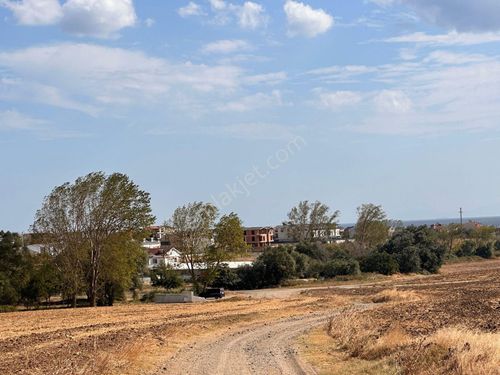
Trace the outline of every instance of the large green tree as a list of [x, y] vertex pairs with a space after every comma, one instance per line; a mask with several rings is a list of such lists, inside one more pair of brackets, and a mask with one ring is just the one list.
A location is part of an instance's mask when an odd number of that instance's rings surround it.
[[376, 205], [369, 203], [371, 204], [363, 204], [357, 208], [358, 216], [357, 222], [355, 228], [355, 232], [354, 237], [357, 243], [364, 249], [371, 250], [387, 241], [389, 232], [389, 224], [385, 213], [380, 205]]
[[22, 238], [16, 233], [0, 231], [0, 305], [5, 304], [3, 305], [17, 304], [21, 297], [21, 291], [29, 281], [29, 274], [26, 269], [28, 255], [27, 250], [23, 247]]
[[289, 225], [289, 232], [295, 241], [302, 242], [309, 242], [327, 240], [330, 236], [330, 231], [336, 228], [336, 221], [339, 215], [339, 211], [331, 212], [330, 208], [325, 204], [318, 201], [312, 202], [306, 200], [298, 203], [297, 206], [293, 207], [288, 214], [288, 220], [285, 224]]
[[223, 266], [224, 262], [229, 261], [240, 255], [246, 251], [248, 247], [244, 240], [242, 222], [236, 213], [231, 213], [221, 217], [215, 226], [213, 233], [213, 238], [214, 242], [212, 246], [208, 247], [204, 257], [204, 266], [205, 270], [203, 279], [204, 287], [212, 283], [217, 276]]
[[71, 286], [73, 297], [78, 290], [79, 284], [84, 283], [90, 305], [95, 306], [103, 280], [113, 271], [114, 263], [105, 262], [109, 252], [117, 246], [118, 258], [126, 257], [127, 253], [120, 251], [122, 247], [117, 244], [117, 237], [126, 241], [132, 240], [137, 232], [154, 222], [154, 217], [151, 213], [149, 193], [143, 191], [124, 174], [116, 173], [107, 176], [102, 172], [95, 172], [79, 178], [73, 183], [66, 183], [55, 188], [45, 199], [41, 209], [37, 211], [33, 227], [33, 231], [44, 236], [44, 241], [54, 256], [60, 260], [59, 265], [61, 271], [75, 284]]
[[176, 209], [169, 223], [173, 230], [171, 241], [177, 250], [181, 253], [183, 260], [187, 265], [195, 291], [199, 292], [212, 282], [213, 282], [222, 268], [225, 262], [233, 259], [246, 250], [247, 246], [244, 241], [242, 223], [239, 217], [234, 213], [222, 216], [217, 222], [218, 212], [216, 207], [209, 203], [193, 202]]

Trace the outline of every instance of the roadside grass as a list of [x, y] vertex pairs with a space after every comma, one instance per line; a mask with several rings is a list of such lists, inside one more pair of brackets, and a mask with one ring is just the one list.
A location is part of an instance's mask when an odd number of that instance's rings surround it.
[[423, 375], [439, 374], [480, 375], [500, 375], [500, 334], [473, 331], [465, 328], [454, 328], [444, 328], [438, 331], [418, 344], [409, 346], [407, 351], [401, 354], [400, 362], [404, 363], [405, 373]]
[[399, 302], [411, 302], [420, 300], [421, 298], [416, 292], [409, 290], [386, 289], [371, 297], [371, 301], [374, 303]]
[[[315, 364], [319, 364], [315, 355], [325, 355], [324, 351], [314, 348], [316, 342], [323, 340], [329, 349], [325, 349], [330, 356], [329, 362], [342, 360], [341, 364], [343, 369], [351, 369], [351, 373], [372, 374], [364, 371], [368, 368], [373, 369], [384, 366], [403, 375], [500, 375], [500, 333], [481, 332], [459, 327], [445, 327], [427, 336], [413, 337], [402, 329], [397, 323], [384, 327], [375, 324], [373, 320], [368, 316], [354, 312], [332, 318], [321, 338], [321, 332], [317, 332], [306, 342], [314, 347], [308, 355]], [[386, 371], [374, 372], [375, 373], [392, 373]], [[329, 341], [326, 336], [330, 337]]]
[[379, 360], [367, 360], [360, 358], [351, 357], [337, 348], [337, 344], [335, 340], [327, 334], [324, 328], [318, 328], [299, 338], [299, 343], [301, 356], [308, 364], [312, 364], [318, 375], [350, 375], [354, 374], [373, 375], [395, 375], [399, 374], [397, 366], [385, 359]]

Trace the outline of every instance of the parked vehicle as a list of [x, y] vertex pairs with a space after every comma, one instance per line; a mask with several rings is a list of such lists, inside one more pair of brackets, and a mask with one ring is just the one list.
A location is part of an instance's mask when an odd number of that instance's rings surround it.
[[224, 288], [206, 288], [205, 291], [199, 294], [200, 297], [208, 298], [212, 298], [219, 299], [224, 297], [225, 295]]

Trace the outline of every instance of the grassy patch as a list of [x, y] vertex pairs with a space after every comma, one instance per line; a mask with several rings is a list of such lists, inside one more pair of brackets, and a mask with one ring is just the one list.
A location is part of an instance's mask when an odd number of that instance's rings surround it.
[[350, 375], [354, 374], [375, 375], [383, 374], [392, 375], [398, 374], [397, 367], [385, 360], [367, 360], [359, 358], [351, 358], [338, 348], [335, 341], [323, 328], [312, 331], [299, 339], [300, 350], [301, 356], [305, 361], [313, 366], [319, 375]]

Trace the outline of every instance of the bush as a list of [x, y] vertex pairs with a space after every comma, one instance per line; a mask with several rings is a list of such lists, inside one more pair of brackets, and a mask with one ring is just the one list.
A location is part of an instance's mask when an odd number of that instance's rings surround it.
[[151, 282], [153, 286], [163, 287], [167, 290], [175, 289], [181, 287], [184, 283], [182, 278], [177, 271], [168, 266], [163, 265], [157, 268], [156, 268], [151, 271]]
[[403, 248], [400, 252], [396, 254], [396, 259], [399, 265], [399, 271], [402, 273], [414, 273], [419, 272], [422, 270], [420, 254], [419, 253], [419, 248], [415, 246], [408, 246], [410, 247]]
[[329, 251], [315, 243], [311, 244], [310, 242], [306, 244], [302, 243], [296, 246], [295, 249], [296, 252], [303, 254], [313, 259], [320, 261], [327, 261], [330, 257]]
[[281, 247], [274, 248], [268, 248], [259, 256], [253, 266], [262, 277], [262, 286], [275, 286], [280, 284], [284, 280], [294, 276], [295, 270], [295, 261], [285, 248]]
[[300, 277], [306, 277], [308, 266], [309, 260], [310, 258], [304, 254], [298, 252], [294, 250], [293, 250], [289, 252], [293, 259], [295, 263], [295, 267], [294, 272], [295, 276]]
[[240, 282], [240, 278], [236, 270], [230, 269], [227, 265], [223, 265], [220, 269], [218, 275], [214, 280], [212, 284], [213, 287], [216, 287], [228, 289], [237, 289]]
[[475, 254], [480, 257], [488, 259], [493, 257], [493, 244], [491, 243], [487, 243], [489, 244], [484, 244], [479, 246], [476, 250]]
[[496, 251], [500, 251], [500, 240], [496, 240], [498, 241], [495, 241], [495, 249]]
[[366, 272], [373, 272], [380, 273], [386, 275], [390, 275], [399, 272], [399, 265], [392, 255], [384, 252], [373, 252], [362, 260], [360, 264], [361, 271]]
[[244, 267], [239, 267], [236, 271], [239, 280], [237, 285], [235, 289], [241, 290], [250, 289], [256, 289], [263, 286], [262, 280], [263, 281], [261, 272], [262, 272], [261, 267], [247, 266], [242, 266]]
[[475, 255], [476, 249], [476, 245], [474, 241], [468, 240], [463, 242], [457, 252], [457, 256], [460, 257], [472, 256]]
[[346, 275], [354, 275], [359, 274], [360, 271], [359, 264], [356, 260], [352, 259], [337, 259], [328, 262], [323, 265], [320, 275], [326, 278], [332, 278], [337, 276]]
[[410, 226], [398, 230], [385, 245], [382, 246], [380, 250], [389, 254], [393, 255], [399, 264], [400, 272], [418, 272], [425, 271], [433, 273], [437, 272], [442, 265], [445, 253], [445, 247], [439, 243], [436, 233], [426, 226]]

